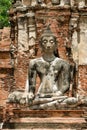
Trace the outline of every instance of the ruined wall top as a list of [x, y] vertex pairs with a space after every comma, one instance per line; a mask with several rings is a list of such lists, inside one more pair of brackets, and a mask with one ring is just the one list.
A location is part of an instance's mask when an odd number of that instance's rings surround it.
[[80, 8], [78, 9], [83, 8], [87, 6], [87, 4], [86, 0], [78, 0], [80, 1], [76, 0], [14, 0], [14, 2], [13, 2], [15, 6], [16, 7], [20, 5], [21, 7], [21, 5], [29, 7], [27, 6], [37, 7], [35, 6], [40, 6], [45, 7], [45, 6], [49, 7], [54, 6], [67, 6], [76, 7]]

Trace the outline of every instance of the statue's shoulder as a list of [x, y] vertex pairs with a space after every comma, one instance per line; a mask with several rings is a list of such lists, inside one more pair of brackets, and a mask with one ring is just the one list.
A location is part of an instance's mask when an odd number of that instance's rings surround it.
[[65, 66], [69, 66], [69, 62], [61, 58], [58, 58], [58, 57], [54, 60], [59, 63], [60, 63], [60, 64]]
[[36, 64], [40, 61], [42, 61], [42, 57], [38, 58], [32, 59], [29, 61], [29, 65], [33, 65], [32, 66]]
[[66, 62], [66, 61], [60, 58], [56, 57], [54, 61], [56, 62], [60, 62], [61, 63]]

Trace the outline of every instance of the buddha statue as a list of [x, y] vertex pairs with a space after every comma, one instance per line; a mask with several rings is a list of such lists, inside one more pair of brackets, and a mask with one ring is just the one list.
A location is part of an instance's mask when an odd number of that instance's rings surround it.
[[[48, 95], [51, 96], [56, 95], [54, 94], [61, 96], [59, 95], [63, 95], [69, 88], [70, 80], [70, 70], [69, 72], [70, 67], [68, 63], [65, 61], [55, 56], [54, 53], [57, 47], [57, 43], [56, 38], [51, 32], [52, 31], [48, 30], [50, 28], [48, 28], [41, 37], [40, 44], [40, 45], [42, 49], [42, 53], [43, 53], [41, 57], [39, 58], [34, 59], [30, 60], [29, 67], [29, 93], [31, 93], [30, 96], [31, 94], [31, 99], [35, 96], [35, 92], [36, 80], [37, 75], [39, 76], [40, 80], [41, 81], [40, 86], [36, 95], [40, 96], [41, 97]], [[58, 85], [58, 78], [61, 73], [62, 70], [62, 72], [61, 83], [63, 85], [59, 86]]]
[[[53, 33], [51, 31], [49, 27], [49, 25], [46, 30], [43, 33], [41, 37], [39, 42], [42, 50], [42, 56], [38, 58], [34, 59], [31, 59], [29, 65], [29, 71], [28, 75], [29, 79], [29, 87], [28, 91], [29, 95], [29, 101], [31, 101], [30, 106], [32, 107], [30, 108], [40, 109], [38, 108], [45, 109], [45, 108], [47, 109], [50, 104], [51, 108], [56, 104], [56, 106], [61, 102], [65, 104], [66, 103], [72, 104], [77, 102], [77, 99], [73, 97], [69, 97], [64, 94], [69, 90], [70, 86], [70, 66], [68, 62], [62, 59], [55, 56], [55, 52], [57, 48], [57, 40]], [[36, 93], [36, 77], [39, 76], [40, 80], [40, 84], [38, 89]]]

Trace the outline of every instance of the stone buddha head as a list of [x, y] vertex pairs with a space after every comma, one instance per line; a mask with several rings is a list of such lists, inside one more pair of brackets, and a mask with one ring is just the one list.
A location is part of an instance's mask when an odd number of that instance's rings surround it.
[[56, 36], [52, 33], [49, 27], [49, 25], [46, 30], [45, 30], [41, 36], [40, 41], [40, 45], [42, 49], [42, 51], [49, 52], [54, 52], [56, 50], [57, 46], [57, 40]]

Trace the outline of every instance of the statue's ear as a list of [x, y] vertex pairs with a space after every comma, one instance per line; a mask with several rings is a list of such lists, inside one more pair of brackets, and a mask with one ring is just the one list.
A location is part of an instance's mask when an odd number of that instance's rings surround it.
[[39, 46], [42, 47], [41, 40], [40, 38], [39, 42]]
[[42, 49], [42, 38], [41, 37], [39, 41], [39, 45]]
[[56, 41], [55, 49], [59, 48], [58, 47], [58, 41], [56, 39], [55, 43]]

